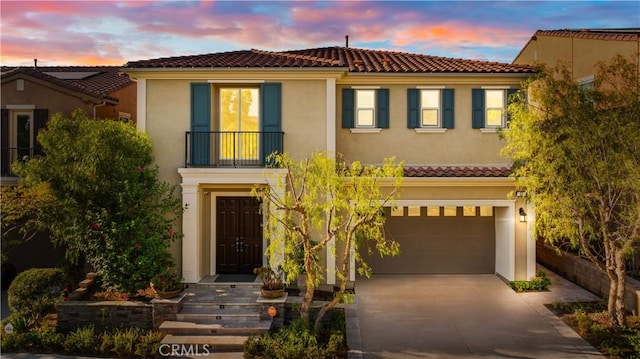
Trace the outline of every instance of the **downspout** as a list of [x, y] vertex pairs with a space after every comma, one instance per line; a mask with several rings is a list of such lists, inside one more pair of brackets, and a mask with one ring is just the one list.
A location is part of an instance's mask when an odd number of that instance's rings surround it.
[[96, 117], [96, 111], [97, 107], [99, 107], [106, 106], [106, 102], [104, 99], [101, 104], [94, 105], [93, 108], [93, 118], [95, 121]]

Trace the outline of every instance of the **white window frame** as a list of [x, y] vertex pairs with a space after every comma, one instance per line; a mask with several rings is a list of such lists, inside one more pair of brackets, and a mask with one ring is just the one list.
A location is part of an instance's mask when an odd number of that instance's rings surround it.
[[[376, 114], [377, 105], [376, 100], [376, 89], [355, 89], [355, 99], [354, 103], [355, 117], [355, 128], [365, 129], [369, 129], [376, 128], [377, 121]], [[359, 101], [359, 94], [364, 92], [370, 92], [373, 94], [372, 103], [372, 107], [360, 106]], [[360, 110], [372, 110], [372, 125], [364, 125], [360, 124]]]
[[[420, 128], [429, 129], [442, 128], [442, 90], [438, 89], [420, 89]], [[434, 92], [438, 94], [437, 107], [423, 107], [422, 105], [425, 92]], [[434, 110], [434, 108], [437, 112], [437, 123], [434, 125], [424, 125], [424, 111], [427, 110]]]
[[[506, 120], [507, 112], [506, 114], [507, 106], [507, 89], [486, 88], [484, 93], [485, 99], [485, 105], [484, 114], [485, 120], [484, 127], [488, 129], [492, 129], [505, 128], [506, 126]], [[489, 92], [494, 92], [492, 91], [502, 92], [502, 107], [489, 107], [488, 104], [488, 100], [487, 100]], [[488, 114], [490, 110], [501, 110], [501, 121], [500, 125], [489, 125], [488, 122], [489, 116]]]

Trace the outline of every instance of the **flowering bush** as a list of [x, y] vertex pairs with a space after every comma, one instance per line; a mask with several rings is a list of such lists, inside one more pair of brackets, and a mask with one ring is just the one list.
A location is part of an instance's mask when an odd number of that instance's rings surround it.
[[50, 230], [55, 241], [66, 245], [68, 258], [75, 259], [85, 258], [95, 271], [101, 273], [102, 289], [134, 294], [140, 289], [145, 289], [151, 279], [166, 268], [174, 266], [174, 260], [168, 252], [171, 242], [182, 236], [174, 228], [182, 212], [181, 200], [175, 196], [176, 188], [158, 179], [158, 167], [152, 165], [152, 146], [147, 136], [137, 131], [134, 125], [113, 121], [90, 119], [84, 112], [76, 111], [70, 119], [58, 114], [48, 122], [47, 129], [41, 131], [38, 137], [45, 155], [14, 166], [14, 170], [22, 179], [21, 185], [27, 187], [46, 182], [61, 207], [54, 220], [42, 220], [40, 228]]

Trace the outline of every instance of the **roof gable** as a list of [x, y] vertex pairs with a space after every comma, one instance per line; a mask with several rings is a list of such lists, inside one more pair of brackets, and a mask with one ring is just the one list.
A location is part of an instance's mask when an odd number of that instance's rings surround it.
[[565, 37], [587, 39], [605, 40], [614, 41], [638, 41], [640, 37], [640, 28], [624, 28], [616, 29], [612, 28], [610, 29], [570, 29], [548, 30], [537, 30], [534, 36], [544, 36]]
[[247, 50], [188, 56], [182, 56], [135, 61], [127, 63], [126, 68], [337, 68], [356, 73], [532, 73], [536, 71], [530, 66], [442, 57], [393, 51], [373, 50], [344, 47], [326, 47], [279, 52], [272, 52], [261, 50]]
[[125, 87], [133, 83], [129, 76], [120, 72], [118, 67], [39, 67], [35, 68], [19, 67], [2, 67], [2, 81], [3, 83], [17, 77], [29, 77], [53, 84], [61, 87], [67, 90], [79, 92], [86, 95], [113, 102], [118, 102], [117, 98], [110, 96], [113, 92]]

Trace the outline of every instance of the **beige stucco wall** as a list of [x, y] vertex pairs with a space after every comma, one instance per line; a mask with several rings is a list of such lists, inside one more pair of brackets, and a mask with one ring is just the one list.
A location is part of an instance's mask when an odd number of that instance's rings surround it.
[[[178, 185], [181, 181], [176, 168], [184, 167], [185, 159], [185, 132], [190, 131], [190, 85], [193, 80], [162, 80], [147, 80], [146, 130], [154, 146], [155, 158], [159, 165], [162, 179]], [[284, 149], [296, 159], [306, 158], [311, 152], [326, 149], [326, 82], [318, 80], [308, 81], [290, 80], [281, 82], [282, 86], [282, 130], [284, 134]], [[212, 104], [212, 122], [216, 119], [215, 113], [216, 107]], [[215, 103], [216, 92], [212, 90], [212, 103]], [[216, 128], [214, 123], [211, 128]]]
[[513, 63], [518, 64], [533, 64], [538, 62], [554, 66], [560, 61], [569, 63], [575, 79], [580, 79], [594, 74], [594, 66], [601, 61], [607, 61], [617, 54], [619, 54], [627, 58], [631, 56], [637, 56], [640, 46], [638, 41], [620, 41], [576, 38], [553, 36], [544, 36], [538, 35], [535, 40], [531, 40], [527, 44], [516, 58]]
[[[342, 128], [341, 118], [342, 101], [340, 94], [337, 98], [336, 114], [337, 150], [351, 160], [358, 160], [365, 163], [381, 163], [385, 157], [395, 156], [398, 161], [404, 161], [406, 165], [507, 165], [511, 162], [499, 153], [505, 143], [497, 133], [483, 133], [478, 129], [472, 129], [471, 89], [483, 86], [503, 86], [518, 89], [523, 77], [511, 78], [485, 78], [467, 79], [443, 78], [436, 82], [432, 79], [418, 82], [413, 78], [409, 83], [389, 85], [381, 84], [381, 88], [388, 88], [390, 96], [390, 126], [379, 133], [354, 133], [349, 129]], [[421, 84], [436, 85], [444, 85], [455, 90], [454, 124], [455, 128], [449, 129], [444, 133], [418, 133], [413, 129], [407, 128], [407, 88], [415, 88]], [[354, 86], [350, 84], [340, 86], [336, 93], [341, 94], [342, 88]], [[455, 83], [470, 80], [475, 83]]]
[[131, 114], [130, 121], [132, 123], [136, 123], [136, 114], [137, 84], [134, 82], [129, 85], [113, 92], [109, 95], [118, 99], [118, 104], [113, 105], [98, 107], [96, 113], [97, 117], [118, 119], [120, 112]]
[[311, 152], [325, 150], [327, 146], [326, 135], [327, 130], [326, 119], [326, 81], [316, 80], [300, 81], [292, 80], [282, 82], [282, 130], [284, 134], [284, 150], [290, 154], [295, 160], [300, 160], [309, 156]]

